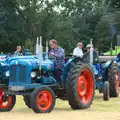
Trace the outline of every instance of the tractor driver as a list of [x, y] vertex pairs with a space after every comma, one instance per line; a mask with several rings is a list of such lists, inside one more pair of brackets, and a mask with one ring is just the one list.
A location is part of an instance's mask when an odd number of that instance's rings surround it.
[[64, 67], [65, 62], [65, 58], [64, 49], [59, 47], [57, 41], [53, 39], [49, 41], [49, 44], [51, 49], [49, 53], [49, 57], [53, 58], [55, 67], [54, 74], [55, 74], [55, 78], [60, 85], [62, 84], [61, 81], [61, 77]]
[[21, 46], [17, 46], [17, 48], [15, 49], [18, 49], [14, 52], [14, 56], [21, 56], [22, 55], [21, 50]]
[[[101, 76], [101, 70], [100, 63], [100, 59], [98, 55], [94, 49], [93, 54], [93, 65], [95, 65], [98, 72], [98, 75]], [[89, 44], [85, 47], [87, 48], [87, 52], [83, 55], [83, 59], [87, 62], [89, 63], [90, 61], [90, 52], [91, 44]]]

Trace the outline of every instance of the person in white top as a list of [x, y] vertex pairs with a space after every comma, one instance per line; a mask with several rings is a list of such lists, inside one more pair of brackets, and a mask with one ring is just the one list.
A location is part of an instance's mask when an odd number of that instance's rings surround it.
[[79, 57], [83, 57], [83, 51], [82, 50], [83, 46], [82, 42], [78, 42], [77, 45], [77, 46], [73, 51], [73, 56]]

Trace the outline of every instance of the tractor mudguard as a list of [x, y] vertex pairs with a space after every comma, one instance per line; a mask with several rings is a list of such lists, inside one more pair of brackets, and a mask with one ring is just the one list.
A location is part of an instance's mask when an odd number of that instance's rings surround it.
[[113, 61], [114, 60], [110, 60], [108, 61], [107, 61], [104, 67], [105, 70], [110, 66]]
[[70, 69], [70, 64], [73, 60], [75, 58], [72, 58], [68, 60], [64, 66], [63, 79], [63, 83], [66, 84], [66, 80], [68, 73]]
[[[67, 61], [64, 67], [64, 69], [63, 80], [66, 80], [68, 73], [70, 69], [70, 66], [72, 66], [72, 64], [77, 62], [82, 61], [83, 64], [84, 60], [82, 58], [78, 57], [73, 57]], [[67, 81], [64, 81], [64, 85], [66, 82]]]
[[106, 81], [108, 76], [108, 67], [112, 64], [113, 60], [109, 60], [109, 62], [108, 60], [103, 68], [104, 71], [103, 76], [103, 80]]
[[83, 58], [79, 57], [74, 57], [72, 61], [73, 62], [77, 62], [82, 61], [80, 62], [85, 62]]

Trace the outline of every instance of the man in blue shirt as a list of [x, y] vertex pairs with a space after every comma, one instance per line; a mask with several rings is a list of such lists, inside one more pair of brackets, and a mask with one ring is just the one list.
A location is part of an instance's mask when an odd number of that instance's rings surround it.
[[59, 84], [61, 84], [61, 77], [64, 67], [65, 62], [65, 58], [64, 49], [59, 47], [58, 48], [58, 44], [56, 40], [53, 39], [49, 41], [49, 44], [51, 49], [49, 53], [49, 57], [52, 57], [54, 61], [55, 69], [54, 74], [55, 72], [55, 77]]

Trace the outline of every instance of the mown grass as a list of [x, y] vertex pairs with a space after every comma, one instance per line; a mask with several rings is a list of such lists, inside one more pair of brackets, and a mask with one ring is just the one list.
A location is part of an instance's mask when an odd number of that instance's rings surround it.
[[[102, 94], [100, 94], [97, 92], [96, 91], [95, 97], [93, 103], [90, 108], [85, 110], [86, 111], [94, 111], [92, 112], [96, 111], [109, 112], [120, 112], [120, 97], [116, 98], [110, 98], [110, 100], [108, 101], [103, 101], [103, 99]], [[56, 104], [54, 110], [59, 111], [73, 111], [68, 104], [68, 102], [66, 101], [64, 101], [57, 99]], [[25, 105], [23, 99], [23, 97], [18, 96], [17, 98], [17, 102], [15, 108], [14, 107], [15, 112], [17, 110], [21, 112], [28, 112], [29, 110]]]

